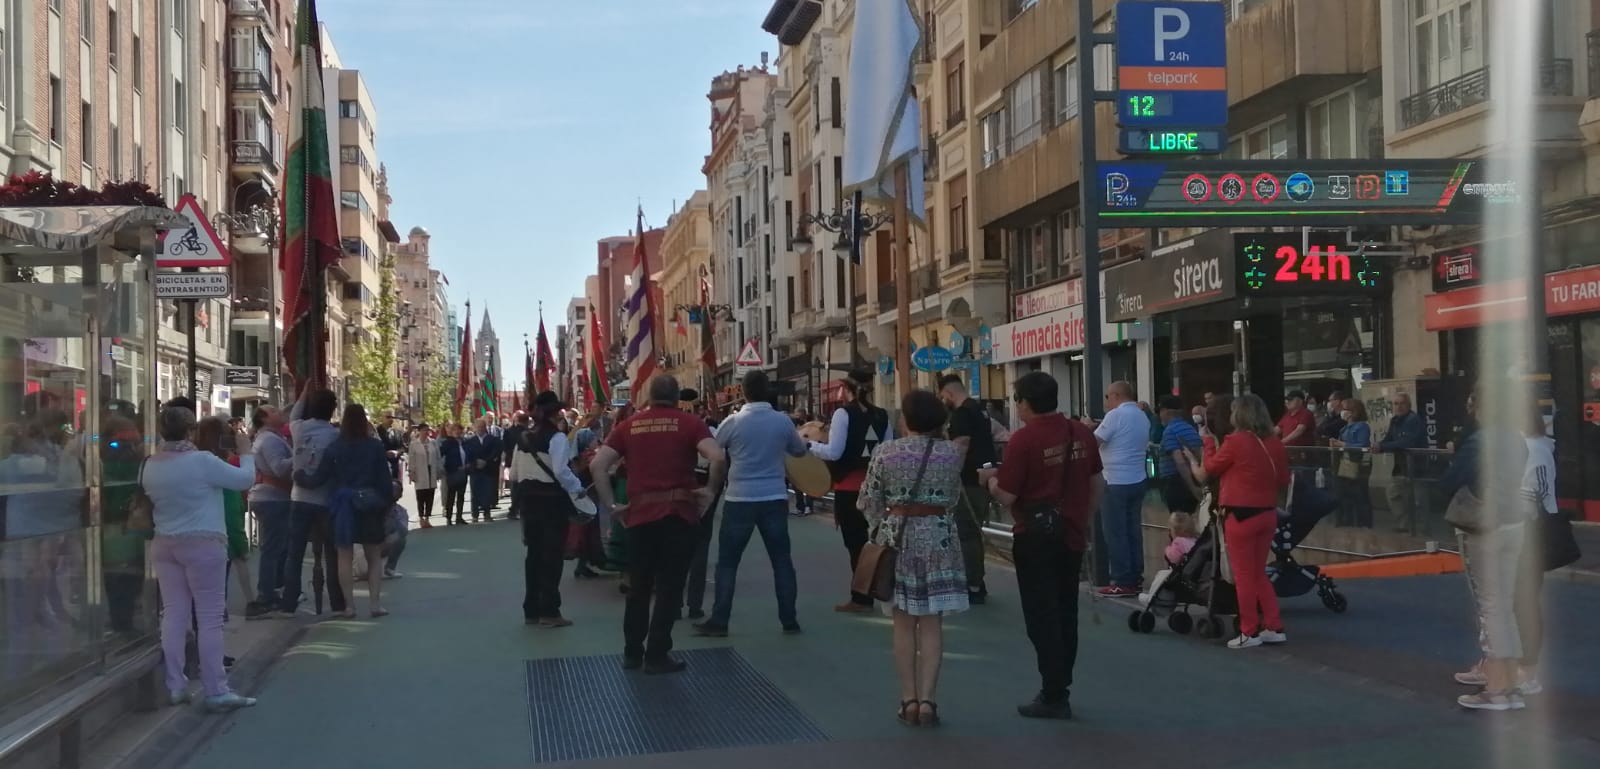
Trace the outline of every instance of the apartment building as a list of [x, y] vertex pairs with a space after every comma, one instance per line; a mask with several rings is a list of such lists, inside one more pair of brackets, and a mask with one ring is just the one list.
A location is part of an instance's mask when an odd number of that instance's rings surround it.
[[282, 397], [276, 382], [282, 333], [283, 292], [278, 264], [277, 221], [280, 210], [292, 88], [294, 3], [263, 0], [233, 0], [227, 3], [228, 132], [227, 147], [230, 171], [227, 211], [231, 218], [225, 232], [233, 259], [231, 270], [233, 311], [227, 355], [230, 365], [260, 367], [267, 381], [262, 388], [234, 388], [230, 402], [235, 415], [246, 415], [254, 404]]
[[[773, 5], [772, 15], [792, 10], [790, 33], [780, 36], [777, 82], [764, 116], [773, 172], [771, 203], [776, 217], [781, 210], [783, 250], [777, 264], [777, 305], [788, 318], [787, 329], [779, 338], [784, 348], [775, 354], [778, 380], [794, 390], [797, 404], [819, 411], [839, 401], [836, 380], [857, 363], [875, 360], [877, 349], [892, 350], [892, 329], [887, 342], [874, 333], [876, 313], [869, 269], [876, 264], [876, 239], [869, 236], [862, 245], [859, 264], [852, 264], [849, 240], [816, 224], [842, 212], [849, 203], [843, 192], [843, 155], [849, 34], [853, 3], [796, 3], [780, 0]], [[851, 329], [858, 329], [852, 344]]]
[[952, 350], [956, 371], [965, 375], [970, 392], [979, 398], [1004, 398], [1004, 370], [988, 365], [982, 341], [991, 330], [1010, 321], [1006, 263], [1000, 250], [986, 250], [983, 233], [974, 216], [978, 173], [981, 169], [983, 133], [976, 118], [974, 92], [975, 70], [970, 61], [998, 35], [1004, 23], [1003, 4], [986, 0], [925, 0], [922, 7], [924, 44], [916, 75], [924, 132], [924, 160], [928, 226], [925, 237], [932, 251], [920, 280], [912, 279], [911, 286], [927, 291], [930, 278], [937, 277], [939, 320], [912, 336], [922, 344], [942, 344]]
[[660, 313], [665, 326], [661, 331], [665, 369], [687, 386], [705, 388], [714, 374], [703, 365], [702, 355], [711, 339], [707, 336], [709, 313], [704, 305], [712, 303], [703, 293], [710, 282], [712, 233], [708, 192], [698, 189], [669, 217], [661, 247], [659, 284], [663, 297]]
[[[344, 333], [331, 335], [330, 360], [353, 362], [353, 345], [377, 340], [376, 309], [388, 258], [390, 245], [400, 242], [398, 233], [388, 218], [388, 198], [386, 174], [376, 152], [377, 111], [360, 70], [345, 67], [325, 24], [321, 30], [323, 53], [323, 76], [329, 128], [329, 144], [340, 208], [339, 223], [343, 255], [336, 270], [329, 271], [329, 327], [343, 329]], [[337, 392], [340, 388], [341, 376], [335, 371], [333, 386]]]
[[414, 422], [422, 419], [424, 394], [430, 378], [456, 374], [444, 366], [446, 314], [447, 302], [443, 290], [443, 274], [431, 267], [430, 235], [425, 228], [418, 226], [408, 231], [407, 242], [394, 246], [395, 280], [400, 300], [399, 316], [400, 332], [397, 342], [397, 360], [399, 384], [397, 399], [403, 412]]
[[[228, 197], [227, 66], [223, 53], [227, 33], [228, 5], [220, 0], [177, 3], [160, 0], [7, 0], [0, 3], [0, 160], [8, 173], [49, 172], [56, 178], [97, 188], [108, 181], [141, 179], [174, 203], [183, 193], [194, 193], [207, 215], [226, 211]], [[202, 300], [196, 310], [196, 388], [202, 412], [226, 409], [227, 392], [212, 388], [213, 371], [224, 363], [231, 309], [227, 300]], [[191, 376], [185, 367], [185, 315], [173, 301], [158, 304], [155, 392], [138, 395], [159, 400], [187, 392]], [[70, 345], [56, 345], [45, 363], [83, 369], [86, 363]], [[118, 365], [136, 373], [150, 367], [150, 352], [130, 347], [118, 359]], [[147, 318], [126, 317], [127, 337], [142, 337]], [[48, 270], [37, 277], [45, 281], [65, 278]]]
[[717, 369], [708, 382], [715, 388], [730, 388], [734, 383], [734, 359], [748, 340], [764, 347], [770, 344], [762, 308], [763, 291], [767, 291], [771, 243], [771, 218], [765, 193], [770, 157], [761, 127], [761, 113], [776, 78], [763, 67], [748, 69], [742, 66], [714, 77], [707, 97], [711, 104], [711, 149], [702, 167], [707, 183], [712, 249], [710, 277], [713, 303], [727, 306], [729, 317], [715, 319], [714, 330]]
[[588, 342], [587, 338], [589, 302], [586, 297], [573, 297], [565, 309], [565, 323], [566, 335], [562, 337], [558, 357], [559, 382], [566, 402], [575, 406], [583, 406], [586, 402], [584, 373], [588, 359]]

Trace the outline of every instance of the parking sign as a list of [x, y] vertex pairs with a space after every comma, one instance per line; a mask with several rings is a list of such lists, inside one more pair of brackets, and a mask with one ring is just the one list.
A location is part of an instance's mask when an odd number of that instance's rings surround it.
[[1226, 17], [1221, 2], [1153, 2], [1146, 0], [1123, 0], [1116, 8], [1116, 40], [1119, 92], [1119, 123], [1125, 126], [1156, 128], [1189, 129], [1223, 127], [1227, 124]]

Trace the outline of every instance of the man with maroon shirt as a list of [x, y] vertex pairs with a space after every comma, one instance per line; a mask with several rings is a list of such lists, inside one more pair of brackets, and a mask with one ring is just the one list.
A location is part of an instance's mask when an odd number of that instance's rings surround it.
[[1280, 440], [1286, 447], [1314, 445], [1317, 437], [1316, 417], [1306, 406], [1305, 394], [1297, 390], [1289, 392], [1285, 397], [1286, 412], [1277, 425]]
[[[672, 628], [683, 604], [683, 594], [702, 514], [709, 510], [714, 489], [721, 488], [725, 457], [704, 420], [678, 408], [681, 389], [675, 377], [657, 374], [648, 384], [650, 406], [617, 424], [590, 464], [596, 494], [626, 528], [629, 585], [624, 616], [624, 667], [655, 674], [680, 672], [687, 664], [670, 656]], [[629, 459], [626, 483], [627, 504], [617, 506], [610, 481], [617, 462]], [[711, 464], [708, 482], [702, 487], [695, 474], [698, 457], [703, 457]]]
[[1098, 510], [1105, 486], [1096, 438], [1087, 426], [1058, 413], [1058, 384], [1049, 374], [1031, 371], [1014, 383], [1014, 398], [1023, 427], [1011, 433], [1002, 467], [979, 472], [994, 499], [1011, 510], [1014, 522], [1013, 557], [1027, 633], [1035, 649], [1042, 686], [1034, 701], [1018, 706], [1019, 715], [1030, 718], [1071, 719], [1069, 692], [1078, 648], [1078, 589], [1091, 511]]

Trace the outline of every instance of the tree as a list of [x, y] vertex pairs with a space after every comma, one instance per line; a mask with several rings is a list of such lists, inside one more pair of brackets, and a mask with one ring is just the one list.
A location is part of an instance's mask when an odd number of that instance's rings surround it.
[[354, 344], [349, 382], [349, 397], [351, 402], [363, 405], [374, 420], [381, 414], [389, 412], [397, 406], [397, 335], [399, 328], [398, 304], [395, 283], [395, 262], [393, 254], [386, 254], [380, 262], [380, 285], [374, 322], [377, 332], [376, 338], [360, 341]]
[[423, 419], [431, 426], [436, 428], [450, 421], [457, 381], [457, 373], [446, 369], [444, 356], [435, 354], [423, 363], [428, 372], [424, 382], [422, 399]]

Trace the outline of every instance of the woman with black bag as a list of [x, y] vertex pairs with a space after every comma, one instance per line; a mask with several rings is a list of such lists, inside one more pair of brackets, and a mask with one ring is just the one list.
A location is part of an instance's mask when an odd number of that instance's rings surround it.
[[873, 548], [863, 549], [862, 562], [886, 549], [893, 555], [893, 594], [872, 596], [893, 603], [893, 652], [900, 683], [899, 721], [909, 726], [939, 724], [936, 693], [943, 652], [942, 617], [969, 608], [964, 562], [952, 509], [960, 498], [963, 452], [940, 434], [948, 414], [937, 395], [925, 390], [913, 390], [902, 399], [902, 427], [907, 436], [880, 446], [870, 460], [857, 504], [874, 527]]
[[[399, 486], [391, 474], [384, 442], [376, 437], [365, 408], [358, 404], [348, 404], [341, 415], [338, 439], [330, 446], [328, 458], [309, 479], [297, 477], [296, 481], [314, 487], [328, 481], [334, 490], [330, 500], [340, 582], [345, 592], [343, 618], [355, 618], [353, 569], [355, 545], [361, 545], [368, 565], [369, 616], [378, 618], [388, 615], [381, 602], [383, 547], [386, 537], [386, 520], [392, 505], [399, 497]], [[316, 476], [325, 475], [327, 481], [319, 481]]]

